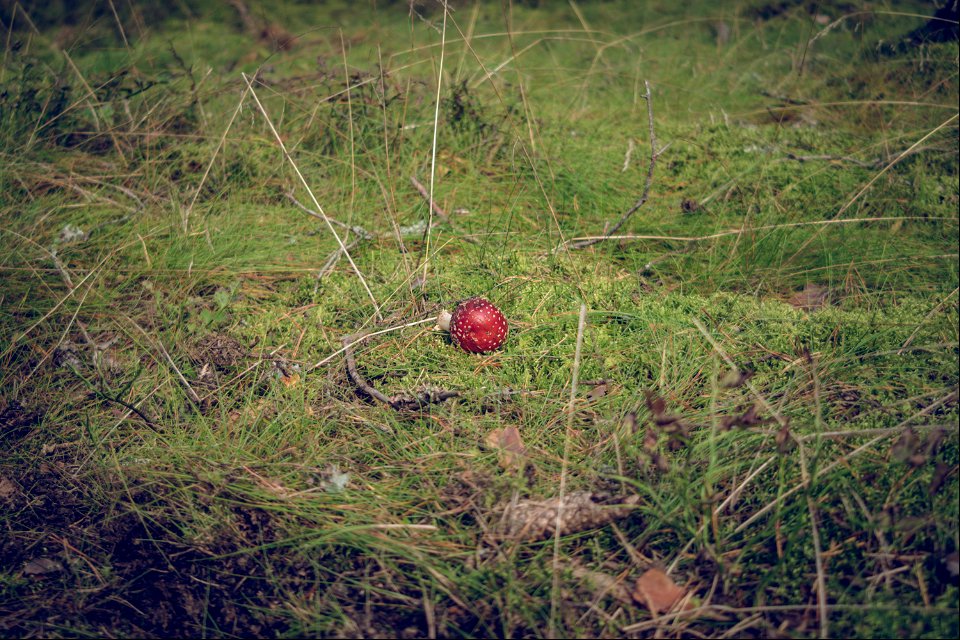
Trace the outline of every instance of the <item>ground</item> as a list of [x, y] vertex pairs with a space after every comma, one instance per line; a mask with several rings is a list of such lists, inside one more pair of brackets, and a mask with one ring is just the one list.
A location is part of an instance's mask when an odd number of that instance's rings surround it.
[[[958, 44], [917, 40], [934, 9], [924, 2], [454, 2], [313, 3], [194, 0], [167, 7], [145, 2], [0, 4], [4, 41], [0, 94], [0, 630], [4, 637], [150, 636], [625, 637], [957, 637], [958, 587]], [[472, 295], [499, 305], [511, 325], [506, 345], [484, 356], [460, 351], [431, 319]]]

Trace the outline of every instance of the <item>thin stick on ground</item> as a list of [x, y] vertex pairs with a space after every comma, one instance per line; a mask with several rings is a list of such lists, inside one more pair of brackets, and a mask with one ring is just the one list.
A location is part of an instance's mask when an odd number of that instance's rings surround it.
[[[460, 392], [441, 389], [425, 389], [415, 395], [402, 394], [393, 396], [387, 396], [374, 387], [359, 373], [352, 347], [373, 334], [348, 335], [341, 338], [344, 345], [343, 351], [345, 358], [348, 375], [353, 383], [363, 392], [378, 401], [396, 410], [418, 410], [429, 404], [438, 403], [460, 396]], [[390, 431], [385, 426], [385, 430]]]
[[643, 191], [640, 197], [621, 217], [615, 224], [609, 227], [603, 235], [573, 241], [568, 245], [568, 249], [581, 249], [611, 238], [629, 219], [639, 209], [647, 202], [653, 181], [654, 172], [657, 160], [660, 154], [664, 149], [658, 149], [655, 131], [651, 89], [649, 82], [645, 81], [646, 92], [643, 97], [646, 101], [651, 152], [649, 164]]
[[566, 242], [571, 243], [607, 240], [644, 240], [690, 242], [697, 242], [733, 236], [737, 236], [755, 232], [809, 226], [827, 226], [841, 224], [853, 224], [875, 222], [890, 222], [908, 220], [923, 220], [927, 221], [944, 220], [957, 221], [956, 217], [893, 216], [892, 216], [852, 218], [785, 223], [765, 225], [751, 228], [740, 228], [699, 236], [644, 235], [640, 234], [589, 236], [573, 238]]
[[302, 173], [288, 151], [265, 108], [260, 101], [254, 88], [250, 77], [243, 73], [241, 73], [258, 108], [265, 119], [283, 154], [294, 170], [300, 181], [308, 193], [316, 209], [321, 215], [328, 228], [337, 241], [338, 245], [345, 255], [367, 294], [374, 308], [374, 313], [377, 319], [382, 319], [380, 307], [368, 285], [365, 278], [354, 261], [347, 248], [331, 221], [324, 211]]
[[415, 326], [432, 322], [436, 322], [437, 316], [424, 319], [368, 333], [359, 334], [355, 334], [352, 341], [327, 356], [310, 367], [307, 371], [315, 369], [329, 362], [342, 353], [346, 352], [350, 348], [368, 338], [399, 330], [406, 327]]
[[[820, 638], [829, 638], [829, 619], [827, 607], [826, 579], [819, 525], [819, 514], [816, 502], [808, 491], [806, 498], [807, 507], [811, 525], [811, 537], [814, 549], [817, 581], [817, 595]], [[820, 383], [817, 358], [812, 354], [808, 356], [813, 385], [816, 433], [824, 432]], [[802, 481], [812, 488], [812, 481], [808, 468], [806, 448], [803, 442], [798, 443]]]
[[575, 352], [572, 373], [571, 388], [564, 439], [564, 449], [561, 467], [561, 474], [554, 532], [553, 567], [553, 578], [551, 594], [551, 609], [548, 632], [548, 637], [558, 637], [556, 631], [557, 617], [560, 605], [560, 541], [563, 518], [564, 501], [571, 437], [580, 369], [581, 358], [587, 311], [587, 305], [583, 302], [580, 307]]
[[432, 207], [434, 213], [446, 224], [459, 234], [459, 237], [466, 242], [473, 244], [478, 244], [477, 240], [464, 233], [451, 219], [448, 215], [433, 199], [431, 195], [424, 186], [414, 175], [410, 177], [411, 182], [418, 192]]
[[[334, 224], [342, 228], [352, 232], [364, 239], [373, 239], [375, 236], [363, 227], [358, 225], [350, 225], [328, 216], [327, 218]], [[324, 216], [309, 208], [303, 204], [296, 198], [292, 192], [286, 191], [283, 193], [289, 200], [305, 213], [321, 220], [324, 220]]]

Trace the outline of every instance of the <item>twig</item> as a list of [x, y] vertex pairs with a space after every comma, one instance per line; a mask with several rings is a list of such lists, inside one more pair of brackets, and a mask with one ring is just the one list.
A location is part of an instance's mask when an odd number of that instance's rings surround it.
[[581, 249], [608, 239], [616, 233], [629, 219], [633, 214], [646, 203], [652, 185], [655, 166], [658, 158], [663, 149], [658, 149], [655, 132], [651, 90], [649, 82], [645, 81], [646, 92], [643, 97], [646, 101], [648, 116], [648, 120], [651, 154], [644, 189], [639, 199], [621, 216], [620, 220], [611, 227], [601, 236], [584, 239], [569, 244], [568, 249]]
[[308, 183], [300, 171], [297, 165], [288, 151], [266, 110], [260, 101], [250, 79], [245, 73], [241, 73], [258, 108], [264, 117], [283, 154], [290, 164], [310, 196], [313, 203], [327, 225], [360, 281], [373, 305], [375, 314], [378, 319], [382, 319], [380, 308], [362, 273], [354, 261], [340, 236], [337, 232], [329, 218], [323, 210]]
[[789, 152], [785, 152], [785, 155], [788, 159], [800, 162], [823, 161], [840, 161], [855, 164], [864, 168], [879, 168], [885, 163], [889, 161], [888, 159], [880, 158], [867, 162], [851, 157], [825, 154], [807, 155], [799, 155]]
[[[333, 218], [327, 217], [331, 223], [348, 230], [354, 233], [364, 239], [373, 239], [375, 236], [364, 228], [358, 225], [349, 225]], [[284, 194], [287, 198], [305, 213], [319, 219], [324, 220], [324, 216], [307, 207], [298, 200], [296, 198], [292, 192], [285, 191]]]
[[345, 352], [349, 348], [367, 338], [387, 333], [408, 327], [437, 321], [437, 316], [432, 317], [398, 326], [363, 334], [357, 334], [361, 337], [355, 337], [356, 339], [349, 344], [338, 350], [330, 354], [310, 367], [307, 371], [315, 369], [332, 360], [338, 355]]
[[556, 520], [554, 528], [553, 577], [551, 595], [551, 609], [547, 637], [559, 637], [556, 632], [556, 624], [560, 603], [560, 542], [570, 445], [573, 419], [579, 378], [583, 340], [584, 336], [587, 312], [587, 307], [586, 303], [581, 303], [579, 315], [574, 359], [572, 373], [571, 388], [564, 440], [564, 450], [561, 468], [559, 495], [556, 511]]
[[459, 237], [465, 241], [472, 244], [480, 244], [476, 240], [463, 232], [451, 219], [447, 214], [436, 202], [423, 184], [419, 182], [415, 176], [411, 176], [410, 180], [419, 193], [431, 206], [434, 213], [446, 224], [459, 234]]
[[396, 410], [418, 410], [429, 404], [438, 403], [461, 395], [459, 391], [451, 391], [440, 389], [425, 389], [415, 396], [403, 394], [390, 397], [385, 395], [370, 384], [358, 371], [352, 347], [373, 334], [365, 334], [361, 335], [348, 335], [341, 338], [344, 345], [343, 351], [348, 374], [353, 383], [362, 391], [371, 397]]
[[880, 216], [878, 217], [849, 218], [763, 225], [758, 227], [733, 229], [701, 236], [636, 235], [638, 234], [593, 236], [574, 238], [568, 241], [574, 243], [588, 241], [598, 242], [602, 240], [647, 240], [689, 242], [697, 242], [741, 235], [746, 233], [809, 226], [827, 226], [837, 224], [851, 224], [873, 222], [882, 222], [906, 220], [949, 220], [956, 221], [956, 217], [895, 216]]

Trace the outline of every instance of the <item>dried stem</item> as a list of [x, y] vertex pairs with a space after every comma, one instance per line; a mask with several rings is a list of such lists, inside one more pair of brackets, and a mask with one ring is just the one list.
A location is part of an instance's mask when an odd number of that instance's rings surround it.
[[355, 357], [352, 347], [374, 334], [362, 334], [360, 335], [347, 335], [342, 338], [344, 355], [348, 374], [352, 382], [362, 391], [376, 400], [396, 410], [418, 410], [430, 404], [443, 402], [461, 395], [459, 391], [451, 391], [440, 389], [425, 389], [416, 395], [403, 394], [394, 396], [387, 396], [371, 385], [358, 371]]
[[[327, 219], [332, 223], [340, 227], [348, 230], [354, 233], [364, 239], [371, 239], [375, 237], [374, 235], [361, 226], [357, 225], [349, 225], [338, 220], [327, 216]], [[287, 191], [283, 193], [289, 200], [305, 213], [324, 221], [324, 216], [309, 208], [303, 204], [296, 198], [292, 192]]]
[[[437, 83], [431, 157], [429, 200], [432, 204], [434, 200], [435, 176], [440, 102], [443, 77], [443, 66], [445, 54], [447, 19], [449, 10], [446, 0], [441, 0], [443, 11], [443, 19], [441, 35], [441, 43]], [[431, 234], [434, 210], [431, 206], [429, 213], [429, 218], [427, 227], [424, 233], [425, 241], [423, 255], [423, 265], [422, 282], [426, 284], [430, 260]]]
[[645, 80], [646, 93], [642, 97], [646, 100], [651, 154], [644, 188], [640, 197], [621, 217], [613, 226], [608, 228], [603, 235], [579, 240], [568, 245], [568, 249], [581, 249], [608, 239], [615, 234], [629, 219], [633, 214], [645, 204], [648, 199], [653, 180], [655, 166], [658, 158], [663, 149], [658, 150], [655, 131], [651, 90], [649, 82]]
[[829, 226], [839, 224], [856, 224], [874, 222], [889, 222], [907, 220], [957, 220], [956, 217], [893, 216], [880, 216], [878, 217], [849, 218], [763, 225], [758, 227], [733, 229], [701, 236], [638, 235], [637, 234], [593, 236], [574, 238], [567, 242], [575, 243], [588, 241], [597, 242], [607, 239], [618, 240], [646, 240], [688, 242], [697, 242], [733, 236], [738, 236], [748, 233], [789, 228], [812, 226]]
[[429, 203], [437, 217], [459, 234], [462, 240], [472, 244], [479, 244], [476, 240], [464, 233], [451, 219], [448, 215], [436, 202], [426, 188], [415, 176], [411, 176], [410, 180], [421, 196]]
[[571, 387], [564, 441], [564, 450], [562, 462], [558, 501], [556, 511], [556, 521], [554, 527], [553, 572], [553, 581], [551, 595], [551, 611], [548, 634], [549, 637], [557, 637], [556, 623], [560, 602], [560, 540], [563, 520], [564, 500], [572, 427], [580, 370], [582, 347], [586, 323], [587, 305], [583, 302], [580, 308], [574, 359], [572, 373]]

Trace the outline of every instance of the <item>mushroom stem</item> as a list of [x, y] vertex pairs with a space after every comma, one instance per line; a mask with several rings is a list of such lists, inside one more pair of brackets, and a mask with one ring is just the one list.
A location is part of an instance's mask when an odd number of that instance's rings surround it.
[[437, 317], [437, 325], [441, 330], [449, 331], [452, 315], [448, 310], [443, 310]]

